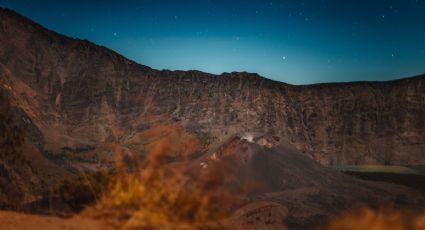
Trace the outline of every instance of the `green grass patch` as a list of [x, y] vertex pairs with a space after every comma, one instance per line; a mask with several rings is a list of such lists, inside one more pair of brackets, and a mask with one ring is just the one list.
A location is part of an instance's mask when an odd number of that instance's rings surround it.
[[337, 171], [346, 172], [352, 172], [373, 173], [385, 173], [402, 174], [421, 175], [425, 176], [425, 167], [423, 166], [399, 166], [377, 165], [336, 165], [334, 166], [330, 166], [330, 168]]
[[425, 194], [425, 166], [399, 166], [377, 165], [339, 165], [330, 167], [332, 170], [339, 171], [344, 173], [364, 180], [373, 181], [377, 181], [391, 183], [406, 186], [417, 190]]

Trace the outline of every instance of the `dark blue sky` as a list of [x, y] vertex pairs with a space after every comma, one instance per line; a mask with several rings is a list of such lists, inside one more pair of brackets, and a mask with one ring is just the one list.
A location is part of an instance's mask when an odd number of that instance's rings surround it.
[[88, 1], [0, 0], [0, 6], [11, 8], [45, 26], [58, 32], [74, 37], [83, 38], [108, 47], [139, 63], [159, 69], [185, 70], [194, 69], [215, 73], [238, 71], [256, 72], [268, 78], [295, 84], [342, 81], [375, 80], [385, 80], [425, 73], [425, 0], [306, 0], [302, 1], [204, 0], [171, 1], [151, 0], [129, 1]]

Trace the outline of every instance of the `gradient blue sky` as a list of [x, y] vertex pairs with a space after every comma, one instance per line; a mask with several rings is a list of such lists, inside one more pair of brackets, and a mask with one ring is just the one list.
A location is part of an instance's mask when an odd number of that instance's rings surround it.
[[90, 1], [0, 0], [0, 6], [11, 8], [20, 13], [53, 30], [70, 36], [89, 40], [108, 47], [139, 63], [159, 69], [184, 70], [194, 69], [217, 74], [224, 72], [241, 71], [256, 72], [268, 78], [295, 84], [301, 84], [325, 82], [371, 80], [387, 80], [425, 73], [425, 0], [306, 0], [302, 1], [206, 0], [164, 1], [158, 0], [122, 1]]

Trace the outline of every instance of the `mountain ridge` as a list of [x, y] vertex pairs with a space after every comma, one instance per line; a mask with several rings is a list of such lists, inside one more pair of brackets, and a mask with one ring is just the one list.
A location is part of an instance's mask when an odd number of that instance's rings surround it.
[[[0, 91], [8, 95], [6, 103], [10, 104], [11, 112], [16, 119], [16, 125], [24, 129], [22, 149], [31, 151], [21, 153], [28, 163], [23, 167], [9, 164], [7, 160], [0, 159], [5, 166], [3, 171], [7, 178], [16, 178], [18, 191], [24, 187], [31, 195], [21, 200], [26, 201], [34, 200], [49, 188], [65, 177], [83, 171], [114, 167], [114, 153], [108, 146], [112, 143], [117, 143], [127, 152], [142, 154], [146, 145], [142, 138], [147, 131], [163, 124], [175, 124], [196, 135], [207, 150], [219, 145], [235, 134], [265, 133], [278, 137], [280, 142], [292, 146], [323, 165], [366, 164], [425, 165], [425, 76], [382, 82], [334, 83], [296, 86], [267, 79], [255, 74], [234, 72], [216, 75], [195, 71], [160, 71], [136, 63], [111, 50], [84, 40], [78, 40], [50, 31], [13, 11], [0, 9]], [[8, 199], [0, 196], [0, 205]]]
[[[330, 165], [332, 160], [320, 160], [322, 154], [330, 152], [326, 149], [329, 143], [321, 146], [321, 154], [317, 156], [317, 148], [313, 142], [329, 134], [329, 129], [338, 124], [349, 127], [341, 127], [342, 134], [350, 136], [355, 125], [358, 130], [354, 140], [363, 132], [372, 136], [381, 135], [378, 128], [388, 129], [384, 132], [392, 132], [417, 130], [420, 140], [424, 139], [424, 125], [420, 121], [420, 115], [425, 113], [423, 96], [425, 75], [383, 82], [327, 83], [308, 85], [292, 85], [268, 79], [256, 74], [241, 72], [226, 73], [215, 75], [197, 71], [160, 71], [136, 63], [111, 50], [87, 41], [77, 40], [50, 31], [13, 11], [2, 9], [0, 14], [3, 33], [0, 61], [2, 68], [12, 75], [9, 79], [17, 81], [30, 88], [43, 99], [37, 100], [39, 105], [50, 109], [60, 121], [65, 123], [75, 121], [82, 123], [81, 116], [88, 122], [89, 118], [81, 113], [91, 113], [96, 116], [106, 116], [104, 112], [99, 113], [99, 107], [104, 99], [107, 107], [112, 111], [118, 112], [117, 118], [134, 110], [174, 117], [178, 120], [194, 121], [212, 128], [211, 124], [229, 124], [247, 126], [228, 132], [253, 132], [260, 128], [265, 132], [272, 131], [277, 132], [287, 140], [320, 162]], [[140, 102], [147, 103], [148, 96], [155, 111], [146, 111]], [[317, 121], [326, 120], [329, 116], [337, 119], [325, 127]], [[200, 111], [191, 105], [202, 101], [206, 103], [204, 109]], [[381, 119], [370, 112], [382, 110]], [[221, 112], [215, 111], [213, 104], [221, 105]], [[388, 117], [389, 113], [396, 115], [396, 120]], [[362, 139], [360, 143], [368, 143], [368, 139]], [[209, 92], [209, 96], [205, 96], [204, 91]], [[212, 117], [205, 113], [216, 114]], [[416, 149], [419, 155], [424, 153]], [[400, 123], [407, 123], [408, 128]], [[417, 124], [410, 128], [412, 122]], [[262, 103], [252, 103], [256, 100]], [[166, 100], [166, 105], [160, 105]], [[320, 136], [314, 133], [320, 131]], [[404, 163], [398, 159], [398, 164]], [[254, 122], [258, 125], [247, 124]], [[15, 23], [19, 21], [24, 24]], [[17, 40], [12, 37], [21, 38]], [[217, 121], [207, 121], [213, 119]]]
[[8, 8], [0, 7], [0, 11], [4, 14], [17, 18], [26, 23], [29, 23], [33, 26], [43, 30], [48, 33], [67, 39], [71, 41], [76, 40], [82, 42], [81, 46], [90, 46], [101, 49], [104, 49], [116, 56], [139, 66], [145, 68], [152, 70], [158, 71], [175, 73], [176, 74], [184, 72], [189, 73], [195, 73], [208, 76], [221, 77], [237, 75], [245, 75], [255, 77], [259, 77], [269, 81], [271, 81], [282, 84], [301, 87], [305, 86], [340, 85], [350, 84], [379, 83], [389, 83], [418, 78], [425, 78], [425, 73], [406, 77], [400, 77], [395, 79], [379, 81], [368, 81], [364, 80], [360, 81], [334, 82], [323, 82], [308, 84], [293, 84], [277, 80], [271, 79], [253, 72], [240, 71], [224, 72], [220, 74], [215, 74], [206, 72], [199, 70], [194, 69], [188, 70], [180, 70], [158, 69], [154, 69], [146, 65], [140, 63], [124, 56], [112, 49], [102, 45], [97, 44], [89, 40], [76, 37], [72, 37], [64, 34], [59, 33], [53, 30], [47, 28], [37, 23], [28, 17], [24, 16], [13, 10]]

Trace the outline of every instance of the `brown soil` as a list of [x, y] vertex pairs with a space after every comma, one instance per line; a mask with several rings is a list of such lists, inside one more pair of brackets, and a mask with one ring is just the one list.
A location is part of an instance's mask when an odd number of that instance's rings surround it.
[[0, 211], [0, 223], [1, 229], [16, 230], [32, 230], [36, 229], [51, 230], [60, 230], [64, 229], [69, 230], [106, 230], [113, 229], [112, 227], [101, 221], [79, 217], [63, 218], [47, 216], [41, 216], [24, 214], [13, 212]]

